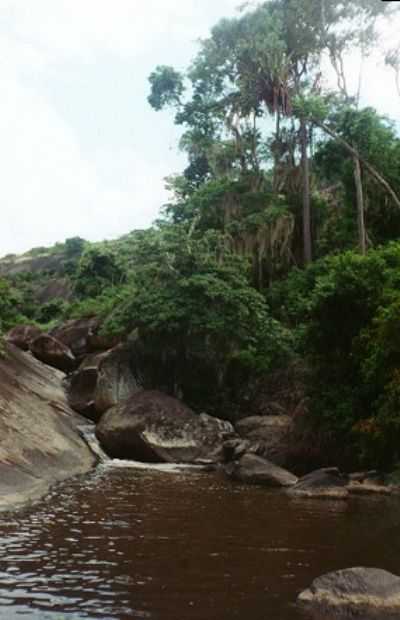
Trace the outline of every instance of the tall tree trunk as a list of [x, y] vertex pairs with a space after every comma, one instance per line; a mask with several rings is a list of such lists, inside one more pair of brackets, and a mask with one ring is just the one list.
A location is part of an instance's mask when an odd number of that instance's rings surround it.
[[358, 151], [353, 147], [343, 138], [332, 130], [325, 124], [313, 118], [312, 120], [316, 126], [320, 127], [325, 132], [338, 142], [351, 154], [354, 159], [355, 156], [364, 167], [386, 191], [388, 195], [392, 198], [397, 207], [400, 208], [400, 199], [389, 183], [378, 172], [375, 168], [359, 155]]
[[302, 212], [303, 222], [303, 240], [304, 262], [307, 266], [312, 260], [312, 249], [311, 226], [311, 205], [310, 182], [310, 177], [309, 162], [307, 148], [307, 127], [305, 119], [300, 119], [300, 132], [301, 158], [303, 182], [303, 208]]
[[366, 255], [366, 239], [365, 216], [363, 193], [360, 162], [358, 157], [353, 156], [354, 168], [354, 176], [356, 189], [357, 203], [357, 215], [358, 227], [359, 245], [361, 254]]
[[280, 111], [281, 110], [277, 109], [276, 114], [276, 123], [275, 132], [276, 148], [274, 154], [274, 161], [273, 184], [273, 190], [275, 193], [278, 189], [278, 182], [279, 178], [278, 169], [280, 158], [278, 147], [279, 142], [280, 138]]

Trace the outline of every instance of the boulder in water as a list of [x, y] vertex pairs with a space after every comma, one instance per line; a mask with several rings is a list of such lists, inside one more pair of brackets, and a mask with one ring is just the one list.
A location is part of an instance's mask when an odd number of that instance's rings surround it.
[[323, 468], [312, 472], [301, 478], [289, 491], [290, 495], [302, 497], [319, 498], [344, 499], [348, 497], [348, 491], [346, 487], [348, 483], [348, 476], [343, 474], [335, 467]]
[[289, 487], [295, 485], [297, 481], [297, 477], [292, 474], [288, 471], [254, 454], [245, 453], [239, 460], [228, 467], [227, 473], [234, 479], [246, 483], [255, 484], [272, 487]]
[[300, 594], [297, 602], [318, 620], [341, 618], [359, 618], [363, 620], [392, 620], [400, 618], [400, 577], [381, 569], [357, 567], [329, 573], [314, 580], [311, 586]]
[[96, 435], [106, 453], [113, 458], [129, 459], [147, 462], [174, 462], [191, 463], [208, 460], [217, 461], [222, 455], [221, 447], [224, 440], [234, 432], [231, 424], [204, 414], [198, 415], [178, 400], [158, 391], [147, 391], [143, 390], [133, 395], [126, 401], [104, 413], [96, 429]]

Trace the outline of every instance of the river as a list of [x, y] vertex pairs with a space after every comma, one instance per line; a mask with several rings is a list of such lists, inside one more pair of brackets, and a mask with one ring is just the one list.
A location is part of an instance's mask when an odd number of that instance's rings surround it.
[[61, 620], [101, 619], [106, 620], [305, 620], [294, 604], [298, 591], [309, 585], [314, 577], [331, 570], [358, 565], [375, 566], [400, 574], [400, 504], [397, 500], [364, 498], [341, 501], [288, 499], [282, 492], [234, 484], [217, 474], [194, 471], [180, 472], [172, 468], [148, 469], [103, 464], [90, 475], [58, 486], [44, 501], [16, 514], [0, 516], [0, 620]]

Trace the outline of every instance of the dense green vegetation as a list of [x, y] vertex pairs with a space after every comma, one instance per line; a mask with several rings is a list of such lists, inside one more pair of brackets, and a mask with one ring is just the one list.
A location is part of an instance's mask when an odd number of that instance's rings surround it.
[[[181, 146], [189, 158], [186, 170], [167, 179], [171, 197], [152, 229], [133, 232], [116, 241], [90, 244], [77, 237], [50, 249], [38, 248], [26, 257], [59, 256], [59, 261], [47, 268], [35, 267], [3, 280], [0, 313], [3, 330], [25, 320], [47, 326], [66, 319], [96, 315], [102, 319], [103, 331], [127, 338], [136, 351], [145, 382], [180, 396], [193, 406], [231, 418], [241, 414], [250, 390], [257, 389], [269, 375], [293, 365], [305, 369], [307, 400], [305, 423], [316, 431], [326, 449], [351, 462], [392, 467], [400, 461], [400, 140], [395, 124], [371, 108], [361, 108], [358, 96], [348, 92], [345, 71], [347, 54], [357, 49], [363, 57], [380, 46], [374, 27], [394, 9], [393, 4], [364, 0], [343, 3], [338, 0], [273, 0], [216, 25], [184, 75], [169, 66], [158, 66], [151, 75], [149, 102], [155, 110], [173, 107], [176, 124], [182, 128]], [[55, 279], [68, 281], [69, 294], [36, 304], [39, 289]], [[335, 92], [324, 87], [323, 69], [329, 59], [338, 82]], [[385, 59], [398, 76], [398, 50], [389, 50]]]

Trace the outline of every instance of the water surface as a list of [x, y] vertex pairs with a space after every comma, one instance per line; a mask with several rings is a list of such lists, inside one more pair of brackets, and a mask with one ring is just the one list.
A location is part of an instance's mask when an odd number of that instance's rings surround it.
[[233, 484], [216, 474], [192, 471], [185, 473], [118, 467], [105, 465], [89, 476], [59, 486], [46, 500], [19, 514], [0, 516], [0, 619], [61, 620], [101, 619], [136, 620], [305, 620], [294, 605], [297, 594], [317, 576], [331, 570], [357, 565], [376, 566], [400, 574], [400, 510], [398, 501], [380, 498], [369, 500], [362, 498], [350, 501], [292, 500], [279, 492]]

